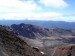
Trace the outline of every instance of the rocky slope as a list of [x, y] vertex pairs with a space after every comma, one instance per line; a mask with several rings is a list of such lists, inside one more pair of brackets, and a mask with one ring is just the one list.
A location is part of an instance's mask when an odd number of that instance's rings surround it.
[[19, 37], [18, 38], [16, 34], [14, 34], [14, 32], [6, 30], [4, 27], [0, 26], [0, 56], [41, 56], [43, 55], [39, 52], [35, 50], [31, 47], [25, 42], [21, 39]]

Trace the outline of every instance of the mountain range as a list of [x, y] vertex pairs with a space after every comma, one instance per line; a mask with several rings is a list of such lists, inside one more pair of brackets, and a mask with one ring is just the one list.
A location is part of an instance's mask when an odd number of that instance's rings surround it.
[[[39, 50], [43, 52], [41, 53], [45, 53], [46, 56], [70, 56], [68, 55], [73, 56], [74, 56], [74, 52], [75, 46], [74, 48], [75, 44], [75, 30], [74, 29], [70, 29], [56, 28], [48, 28], [36, 25], [22, 23], [20, 24], [13, 24], [8, 26], [4, 26], [0, 25], [1, 31], [0, 30], [1, 34], [0, 37], [1, 35], [1, 40], [5, 42], [7, 44], [0, 45], [0, 46], [4, 46], [4, 47], [0, 47], [3, 48], [4, 48], [4, 49], [1, 49], [3, 50], [0, 52], [2, 56], [3, 54], [4, 56], [3, 52], [2, 51], [4, 50], [9, 50], [4, 53], [10, 56], [13, 56], [14, 55], [15, 56], [16, 52], [17, 54], [19, 56], [24, 56], [22, 55], [27, 56], [29, 54], [31, 56], [32, 55], [33, 56], [34, 51], [36, 51], [35, 52], [34, 56], [40, 55], [39, 56], [41, 55], [42, 56], [40, 52], [37, 52], [36, 50], [33, 50], [37, 48], [35, 48], [33, 49], [32, 47], [38, 47]], [[15, 52], [13, 55], [12, 54], [11, 55], [12, 51], [10, 53], [9, 51], [11, 50], [14, 45], [16, 49], [17, 48], [18, 48], [20, 49], [17, 50], [15, 49], [13, 52]], [[19, 43], [20, 47], [23, 47], [23, 45], [26, 45], [25, 49], [21, 50], [18, 46], [15, 45], [18, 45]], [[23, 53], [23, 54], [17, 53], [20, 52], [22, 53], [22, 51]], [[8, 49], [8, 45], [10, 47], [12, 48], [10, 49], [9, 47]], [[2, 37], [6, 37], [4, 38], [2, 40]], [[62, 51], [67, 51], [65, 53]], [[20, 41], [23, 41], [21, 44]], [[29, 52], [26, 52], [25, 50], [26, 50]], [[14, 41], [18, 40], [17, 41], [17, 42]], [[21, 39], [19, 40], [16, 39]], [[1, 43], [2, 43], [4, 42], [0, 42]], [[27, 43], [25, 44], [22, 43]], [[25, 54], [24, 52], [23, 51], [25, 51]], [[12, 40], [13, 38], [14, 40]], [[5, 48], [5, 46], [6, 47], [6, 49]], [[28, 50], [32, 50], [30, 51]], [[14, 38], [15, 36], [15, 39]], [[12, 42], [14, 43], [11, 43]], [[19, 50], [21, 51], [18, 51]]]
[[35, 25], [40, 26], [46, 28], [57, 28], [70, 29], [75, 29], [75, 22], [71, 22], [59, 21], [46, 21], [34, 20], [0, 20], [0, 24], [3, 25], [8, 25], [9, 26], [13, 24], [18, 24], [22, 23]]
[[[51, 56], [54, 54], [50, 54], [53, 52], [54, 52], [55, 48], [56, 48], [56, 46], [58, 51], [59, 47], [66, 46], [70, 45], [70, 46], [75, 44], [75, 30], [73, 29], [74, 30], [69, 29], [55, 28], [45, 28], [43, 27], [30, 24], [26, 24], [22, 23], [20, 24], [15, 24], [11, 25], [11, 27], [15, 33], [19, 36], [21, 36], [19, 37], [28, 43], [28, 44], [32, 46], [39, 47], [40, 50], [45, 52], [47, 55], [47, 56]], [[57, 55], [55, 55], [54, 53], [55, 56]]]
[[56, 40], [60, 41], [61, 40], [65, 40], [63, 42], [67, 43], [68, 42], [75, 43], [74, 41], [75, 35], [75, 30], [71, 30], [59, 28], [44, 28], [39, 26], [28, 24], [20, 23], [22, 24], [16, 24], [18, 25], [15, 24], [11, 25], [11, 27], [15, 33], [22, 36], [30, 39], [33, 39], [46, 40], [44, 39], [48, 40], [46, 39], [51, 40]]

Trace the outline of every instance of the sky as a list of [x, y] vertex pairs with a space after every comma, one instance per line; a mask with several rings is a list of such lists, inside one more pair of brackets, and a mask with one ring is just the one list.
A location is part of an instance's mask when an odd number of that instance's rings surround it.
[[75, 0], [0, 0], [0, 20], [47, 20], [50, 21], [48, 20], [60, 21], [64, 21], [75, 22]]

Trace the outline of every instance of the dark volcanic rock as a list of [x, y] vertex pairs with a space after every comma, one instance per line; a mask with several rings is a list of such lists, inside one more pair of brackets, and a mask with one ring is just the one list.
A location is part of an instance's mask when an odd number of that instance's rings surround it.
[[0, 28], [0, 56], [42, 56], [40, 52], [38, 52], [32, 48], [25, 42], [19, 38], [18, 38], [16, 34], [13, 33], [15, 32], [9, 31], [8, 31], [5, 29], [1, 27]]

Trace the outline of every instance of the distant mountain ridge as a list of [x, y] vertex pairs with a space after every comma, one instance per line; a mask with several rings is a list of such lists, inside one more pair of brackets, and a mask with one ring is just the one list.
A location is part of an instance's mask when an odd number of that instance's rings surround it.
[[[15, 24], [11, 25], [11, 27], [13, 30], [14, 31], [20, 35], [25, 36], [23, 37], [34, 38], [41, 37], [39, 38], [44, 37], [56, 36], [65, 35], [70, 35], [68, 34], [72, 35], [75, 35], [72, 31], [73, 30], [67, 30], [60, 28], [49, 28], [51, 29], [41, 27], [39, 26], [35, 26], [35, 25], [20, 23], [22, 24]], [[72, 34], [72, 33], [73, 33], [74, 34]]]
[[13, 24], [18, 24], [22, 23], [35, 25], [40, 26], [46, 28], [57, 28], [70, 29], [75, 29], [75, 22], [71, 22], [59, 21], [45, 21], [33, 20], [1, 20], [0, 23], [2, 25], [9, 25], [9, 26]]

